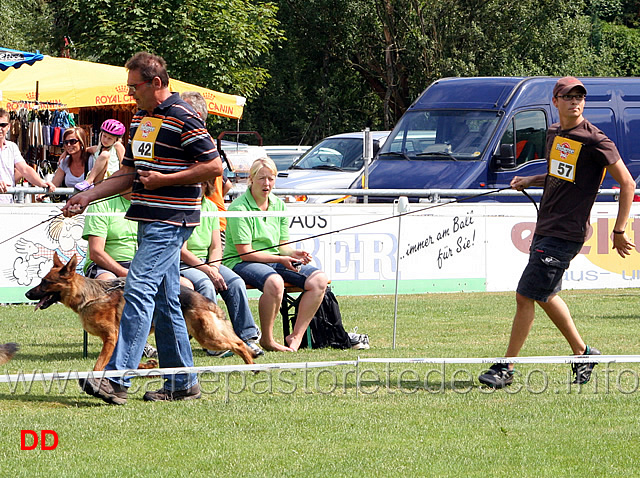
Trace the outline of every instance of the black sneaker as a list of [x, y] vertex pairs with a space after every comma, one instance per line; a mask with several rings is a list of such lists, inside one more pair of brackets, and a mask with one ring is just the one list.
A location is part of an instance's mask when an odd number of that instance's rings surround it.
[[[591, 377], [592, 372], [597, 363], [575, 363], [571, 365], [574, 376], [573, 384], [584, 384], [588, 383]], [[595, 355], [601, 355], [601, 352], [597, 349], [594, 348], [587, 345], [586, 348], [585, 353], [580, 356]]]
[[184, 400], [199, 399], [201, 396], [201, 390], [199, 385], [197, 382], [195, 385], [185, 390], [171, 391], [164, 388], [156, 391], [149, 391], [144, 394], [143, 399], [146, 401], [171, 401]]
[[479, 376], [479, 382], [484, 385], [496, 389], [500, 389], [512, 384], [514, 371], [508, 369], [508, 364], [504, 363], [497, 363], [492, 365], [488, 371]]
[[127, 403], [127, 388], [117, 383], [111, 381], [105, 378], [98, 379], [92, 378], [88, 378], [86, 379], [79, 379], [79, 384], [82, 390], [86, 393], [100, 399], [110, 404], [123, 405]]

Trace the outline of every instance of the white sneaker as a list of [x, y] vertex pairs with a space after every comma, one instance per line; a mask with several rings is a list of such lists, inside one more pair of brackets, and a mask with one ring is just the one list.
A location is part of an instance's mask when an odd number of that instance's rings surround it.
[[350, 339], [352, 349], [370, 349], [369, 339], [368, 335], [364, 334], [357, 334], [357, 327], [355, 327], [353, 332], [348, 334]]
[[245, 344], [247, 348], [254, 357], [255, 358], [262, 356], [265, 354], [264, 350], [260, 348], [258, 341], [258, 340], [254, 339], [250, 339], [245, 342]]
[[143, 354], [144, 357], [149, 358], [157, 358], [158, 354], [157, 350], [151, 345], [147, 342], [144, 347]]

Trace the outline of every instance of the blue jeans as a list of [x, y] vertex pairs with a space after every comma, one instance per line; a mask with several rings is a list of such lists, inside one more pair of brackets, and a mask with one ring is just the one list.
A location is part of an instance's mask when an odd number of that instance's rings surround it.
[[295, 272], [288, 269], [280, 263], [264, 263], [244, 261], [235, 265], [233, 271], [239, 275], [247, 284], [263, 291], [265, 282], [270, 275], [275, 274], [279, 274], [283, 279], [286, 282], [303, 289], [307, 278], [314, 272], [318, 270], [316, 267], [309, 265], [302, 265], [299, 272]]
[[[249, 304], [245, 285], [244, 281], [234, 272], [224, 265], [220, 265], [219, 271], [227, 285], [227, 290], [219, 291], [226, 305], [235, 333], [245, 342], [250, 339], [258, 339], [259, 332], [252, 315]], [[192, 282], [195, 290], [212, 301], [217, 302], [217, 295], [213, 283], [205, 273], [196, 268], [186, 268], [181, 270], [181, 274]], [[183, 262], [182, 267], [187, 267]]]
[[[185, 321], [181, 311], [179, 299], [180, 285], [180, 249], [193, 231], [192, 227], [176, 226], [159, 222], [140, 222], [138, 228], [138, 249], [132, 261], [127, 277], [124, 292], [125, 303], [121, 319], [117, 344], [106, 370], [137, 369], [153, 321], [155, 325], [155, 335], [160, 367], [167, 368], [193, 366], [193, 358]], [[197, 375], [185, 373], [165, 376], [164, 389], [175, 391], [187, 389], [197, 383]], [[125, 386], [130, 386], [130, 381], [126, 377], [118, 382]]]

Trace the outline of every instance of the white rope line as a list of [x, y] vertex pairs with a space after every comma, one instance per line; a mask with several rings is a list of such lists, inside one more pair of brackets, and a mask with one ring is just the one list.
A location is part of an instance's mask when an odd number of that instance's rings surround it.
[[[235, 211], [201, 212], [201, 217], [222, 217], [226, 218], [233, 217], [290, 217], [311, 216], [344, 217], [381, 216], [380, 211], [366, 210], [359, 211], [357, 210], [345, 211], [329, 210], [315, 210], [311, 208], [298, 211], [294, 209], [279, 212], [275, 211]], [[474, 211], [472, 217], [485, 218], [535, 218], [535, 214], [507, 214], [503, 213], [499, 214], [478, 213]], [[403, 216], [422, 217], [445, 218], [459, 217], [462, 213], [458, 212], [441, 214], [426, 211], [422, 212], [412, 212], [410, 211]], [[112, 216], [124, 217], [125, 213], [121, 212], [113, 212], [93, 213], [83, 213], [84, 216], [99, 216], [103, 217]], [[617, 213], [614, 212], [605, 214], [598, 214], [596, 218], [613, 218], [617, 217]], [[630, 215], [629, 218], [640, 218], [640, 215]], [[394, 217], [398, 215], [394, 213], [389, 214], [389, 217]]]
[[478, 358], [371, 358], [359, 359], [359, 363], [420, 363], [451, 364], [484, 364], [503, 363], [526, 364], [562, 364], [585, 363], [640, 363], [640, 355], [583, 355], [579, 356], [542, 356], [520, 357]]
[[167, 376], [191, 373], [220, 373], [261, 371], [291, 369], [321, 368], [345, 365], [355, 366], [357, 361], [346, 361], [308, 362], [276, 363], [267, 364], [206, 366], [189, 367], [121, 370], [80, 372], [74, 371], [46, 373], [42, 372], [24, 373], [0, 375], [0, 383], [8, 383], [59, 380], [71, 380], [91, 378], [153, 377], [160, 376]]
[[364, 363], [377, 363], [381, 364], [394, 363], [455, 364], [487, 364], [500, 363], [533, 364], [611, 363], [640, 363], [640, 355], [585, 355], [580, 356], [551, 356], [472, 358], [361, 358], [355, 360], [308, 362], [295, 362], [279, 363], [206, 366], [154, 369], [141, 369], [79, 372], [75, 371], [46, 373], [42, 372], [9, 374], [0, 375], [0, 383], [12, 383], [60, 380], [73, 380], [91, 378], [123, 378], [169, 376], [183, 374], [247, 372], [254, 372], [275, 370], [324, 368], [342, 366], [357, 366]]
[[[285, 211], [235, 211], [201, 212], [201, 217], [219, 217], [223, 218], [236, 217], [289, 217], [312, 216], [343, 217], [381, 216], [380, 206], [374, 211], [373, 206], [361, 208], [339, 207], [325, 208], [296, 206]], [[0, 208], [0, 214], [4, 215], [37, 216], [56, 216], [61, 215], [61, 210], [57, 209], [43, 210], [46, 208], [25, 208], [12, 206], [6, 209]], [[420, 212], [418, 207], [414, 213], [410, 210], [403, 214], [404, 216], [423, 217], [447, 218], [460, 216], [461, 212], [445, 212], [441, 209], [438, 213], [431, 212], [427, 205], [425, 210]], [[473, 217], [484, 218], [531, 218], [536, 216], [532, 213], [524, 213], [517, 214], [503, 213], [479, 213], [473, 210]], [[124, 217], [125, 212], [85, 212], [82, 216], [120, 217]], [[599, 213], [592, 218], [615, 218], [617, 213]], [[389, 217], [397, 216], [395, 209], [387, 205], [389, 210]], [[635, 219], [640, 217], [640, 213], [632, 214], [628, 217]], [[460, 206], [470, 206], [466, 204]]]

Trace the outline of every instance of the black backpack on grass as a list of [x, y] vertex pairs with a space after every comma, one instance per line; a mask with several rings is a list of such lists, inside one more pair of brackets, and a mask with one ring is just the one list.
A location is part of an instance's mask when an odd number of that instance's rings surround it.
[[323, 299], [323, 300], [315, 315], [310, 323], [312, 348], [320, 348], [329, 347], [341, 349], [351, 348], [351, 342], [348, 334], [344, 328], [338, 302], [335, 296], [328, 286]]

